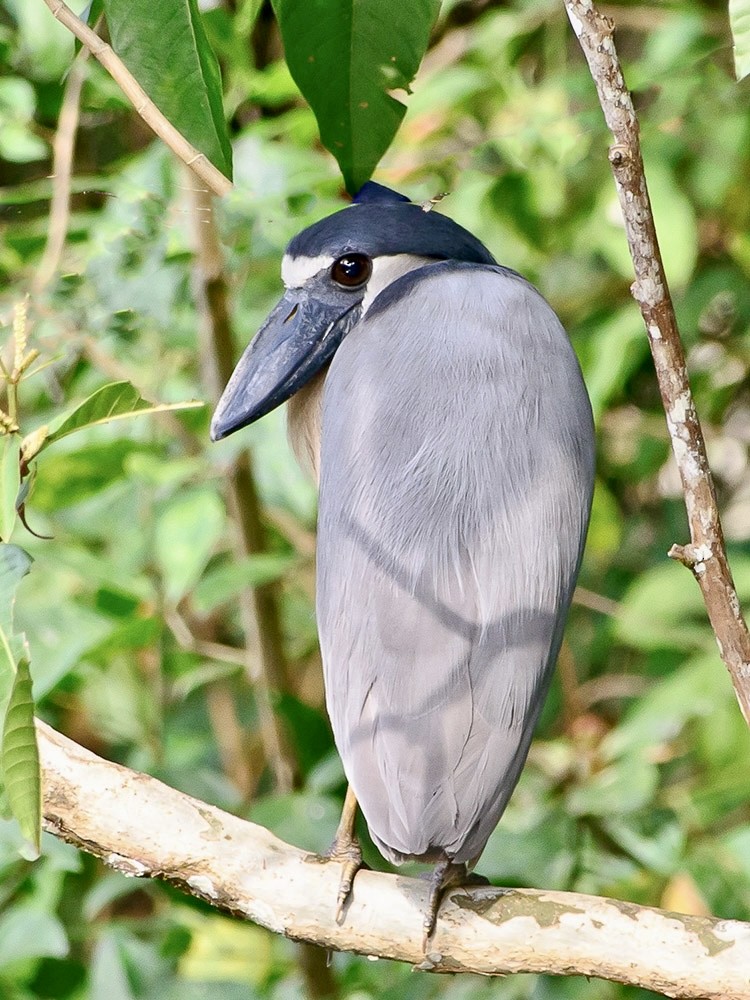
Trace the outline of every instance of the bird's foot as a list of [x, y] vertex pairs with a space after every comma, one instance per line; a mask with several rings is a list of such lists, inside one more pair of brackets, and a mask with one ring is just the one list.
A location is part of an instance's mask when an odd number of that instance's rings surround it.
[[362, 859], [361, 847], [356, 837], [342, 841], [336, 837], [329, 851], [323, 854], [308, 855], [305, 859], [308, 863], [340, 863], [342, 866], [336, 903], [335, 918], [337, 922], [341, 921], [346, 904], [351, 894], [355, 876], [360, 869], [367, 868]]
[[360, 869], [368, 867], [363, 863], [361, 848], [355, 832], [355, 824], [357, 805], [356, 797], [350, 786], [348, 786], [340, 821], [330, 850], [325, 855], [311, 855], [306, 858], [307, 862], [318, 863], [337, 862], [343, 864], [337, 897], [335, 916], [337, 923], [341, 922], [345, 906], [351, 894], [355, 876]]
[[424, 918], [422, 946], [425, 954], [435, 929], [439, 909], [446, 892], [450, 889], [461, 886], [482, 885], [490, 884], [488, 879], [483, 876], [469, 872], [466, 863], [457, 863], [446, 860], [437, 864], [433, 872], [426, 876], [430, 887], [427, 911]]

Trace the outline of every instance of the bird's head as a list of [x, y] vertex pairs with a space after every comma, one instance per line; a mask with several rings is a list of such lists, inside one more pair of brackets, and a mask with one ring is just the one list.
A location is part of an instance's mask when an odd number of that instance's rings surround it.
[[241, 358], [220, 399], [211, 424], [211, 439], [219, 440], [263, 416], [292, 396], [329, 362], [344, 337], [364, 315], [376, 297], [408, 271], [443, 259], [493, 265], [494, 259], [478, 239], [449, 218], [412, 203], [398, 193], [369, 181], [350, 205], [304, 230], [291, 241], [282, 260], [282, 279], [287, 290]]

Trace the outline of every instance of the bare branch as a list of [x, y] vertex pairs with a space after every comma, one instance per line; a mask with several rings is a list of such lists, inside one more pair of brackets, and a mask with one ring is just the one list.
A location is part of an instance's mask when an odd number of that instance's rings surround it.
[[233, 184], [205, 156], [189, 143], [161, 112], [112, 49], [61, 0], [43, 0], [53, 15], [73, 33], [111, 75], [132, 103], [136, 111], [150, 127], [165, 143], [212, 191], [221, 196], [232, 190]]
[[422, 954], [422, 920], [429, 887], [420, 880], [366, 871], [357, 874], [351, 901], [340, 924], [333, 919], [340, 870], [337, 864], [308, 863], [308, 856], [274, 837], [270, 832], [171, 789], [155, 779], [103, 760], [39, 722], [37, 726], [44, 777], [44, 828], [129, 875], [160, 878], [217, 907], [296, 940], [307, 941], [329, 949], [350, 951], [412, 963], [427, 971], [446, 972], [468, 971], [488, 975], [528, 972], [594, 976], [644, 987], [672, 997], [750, 1000], [750, 923], [682, 915], [588, 895], [551, 891], [478, 888], [454, 890], [442, 906], [430, 954]]
[[47, 239], [43, 255], [34, 278], [33, 291], [37, 296], [51, 280], [58, 268], [67, 236], [70, 212], [70, 195], [73, 159], [78, 128], [81, 93], [86, 74], [86, 58], [88, 51], [84, 49], [80, 51], [71, 68], [65, 86], [58, 124], [53, 143], [52, 195]]
[[689, 545], [673, 547], [668, 554], [690, 567], [701, 589], [720, 654], [729, 671], [741, 711], [750, 726], [750, 635], [743, 617], [727, 559], [714, 486], [706, 454], [704, 438], [691, 393], [684, 354], [658, 244], [641, 155], [638, 124], [613, 41], [614, 24], [598, 12], [591, 0], [564, 0], [568, 16], [581, 45], [595, 83], [605, 120], [615, 140], [608, 153], [619, 197], [636, 278], [631, 291], [640, 308], [646, 326], [673, 450], [681, 478], [691, 537]]

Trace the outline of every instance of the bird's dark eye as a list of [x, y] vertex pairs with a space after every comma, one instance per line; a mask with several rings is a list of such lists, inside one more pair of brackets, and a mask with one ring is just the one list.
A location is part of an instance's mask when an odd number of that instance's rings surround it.
[[372, 272], [372, 261], [367, 255], [356, 253], [351, 253], [343, 256], [336, 260], [331, 269], [331, 278], [339, 285], [350, 288], [361, 286], [368, 280]]

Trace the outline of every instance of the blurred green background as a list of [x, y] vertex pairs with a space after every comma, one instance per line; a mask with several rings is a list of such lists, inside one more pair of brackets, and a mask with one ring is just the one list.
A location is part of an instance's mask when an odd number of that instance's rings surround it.
[[[629, 295], [631, 269], [606, 156], [608, 139], [588, 73], [559, 1], [446, 2], [400, 132], [375, 177], [420, 200], [450, 192], [439, 208], [475, 232], [501, 261], [534, 280], [569, 328], [591, 394], [599, 436], [597, 491], [585, 560], [554, 685], [520, 786], [477, 869], [498, 884], [560, 888], [602, 894], [694, 913], [750, 920], [750, 742], [691, 574], [665, 557], [670, 544], [688, 540], [685, 516], [641, 319]], [[33, 553], [36, 565], [19, 590], [17, 620], [29, 638], [39, 714], [82, 744], [233, 812], [257, 819], [297, 846], [322, 851], [333, 836], [345, 786], [324, 711], [313, 607], [315, 492], [289, 455], [281, 412], [220, 445], [208, 444], [209, 408], [117, 423], [67, 440], [42, 457], [25, 515], [42, 540], [19, 529], [12, 539]], [[251, 0], [218, 3], [204, 18], [221, 63], [234, 138], [236, 191], [207, 220], [190, 201], [190, 181], [97, 65], [89, 65], [82, 94], [69, 235], [59, 271], [46, 283], [38, 276], [49, 220], [51, 151], [74, 45], [39, 1], [0, 0], [0, 321], [8, 338], [15, 306], [29, 293], [29, 336], [50, 366], [21, 387], [21, 428], [26, 433], [107, 381], [127, 377], [151, 400], [209, 399], [212, 360], [195, 300], [194, 230], [218, 225], [238, 353], [280, 293], [280, 255], [293, 233], [340, 206], [340, 178], [283, 63], [278, 33], [265, 7], [254, 26]], [[343, 955], [324, 956], [225, 917], [163, 885], [128, 880], [49, 836], [35, 865], [19, 858], [16, 826], [0, 820], [0, 996], [5, 1000], [266, 1000], [316, 996], [422, 998], [629, 998], [653, 994], [598, 981], [520, 975], [503, 980], [419, 975], [398, 964]], [[689, 2], [604, 5], [619, 26], [618, 45], [641, 119], [644, 153], [657, 223], [719, 494], [733, 569], [741, 596], [750, 606], [750, 129], [748, 84], [735, 84], [724, 4]], [[279, 610], [284, 657], [270, 696], [286, 742], [284, 768], [268, 766], [254, 681], [262, 648], [248, 611], [247, 588], [258, 583]], [[242, 448], [249, 448], [266, 526], [266, 554], [246, 556], [224, 498], [229, 472]]]

